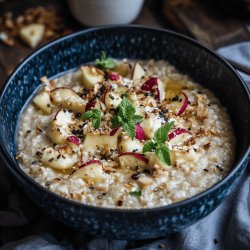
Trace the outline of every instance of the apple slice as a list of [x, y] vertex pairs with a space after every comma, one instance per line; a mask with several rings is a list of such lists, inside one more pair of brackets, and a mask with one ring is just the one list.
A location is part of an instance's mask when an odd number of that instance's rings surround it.
[[181, 100], [182, 98], [181, 105], [181, 106], [177, 114], [179, 116], [183, 114], [187, 108], [188, 106], [189, 101], [187, 95], [183, 92], [181, 92], [180, 94]]
[[50, 94], [43, 89], [40, 93], [37, 94], [33, 100], [33, 103], [46, 114], [51, 114], [52, 110], [51, 105]]
[[148, 165], [148, 161], [143, 154], [136, 153], [132, 152], [127, 152], [120, 155], [119, 155], [118, 159], [121, 167], [124, 168], [128, 168], [135, 169], [137, 167], [146, 167]]
[[128, 90], [128, 87], [120, 85], [118, 85], [116, 89], [116, 93], [120, 96], [124, 95]]
[[169, 133], [168, 137], [169, 135], [169, 140], [171, 140], [177, 136], [182, 134], [185, 133], [191, 134], [189, 131], [181, 128], [178, 128], [176, 129], [170, 133]]
[[105, 80], [104, 76], [104, 72], [100, 70], [93, 66], [82, 66], [81, 69], [83, 77], [83, 84], [86, 89], [91, 89], [96, 85], [94, 84], [100, 83]]
[[73, 119], [73, 114], [67, 111], [65, 111], [62, 109], [60, 109], [55, 115], [54, 119], [51, 121], [48, 127], [47, 131], [47, 135], [53, 142], [57, 144], [61, 144], [65, 143], [68, 136], [70, 135], [70, 131], [68, 125]]
[[157, 99], [161, 101], [165, 99], [165, 87], [162, 81], [156, 77], [152, 77], [146, 81], [141, 87], [141, 90], [151, 92], [155, 89], [156, 93], [155, 95]]
[[191, 136], [191, 133], [187, 130], [179, 128], [178, 128], [174, 130], [168, 135], [170, 143], [175, 145], [180, 144], [184, 141]]
[[142, 153], [143, 143], [136, 139], [126, 138], [126, 141], [123, 137], [120, 142], [119, 140], [118, 147], [119, 152], [125, 153], [126, 152], [133, 152]]
[[124, 60], [120, 62], [121, 63], [116, 64], [116, 68], [115, 66], [114, 71], [118, 73], [120, 75], [124, 77], [128, 77], [126, 76], [130, 75], [132, 68], [132, 67], [129, 63], [129, 62]]
[[145, 140], [146, 139], [144, 129], [139, 125], [141, 124], [136, 124], [135, 133], [135, 135], [136, 139], [141, 140]]
[[43, 153], [41, 160], [41, 162], [50, 167], [56, 169], [62, 170], [71, 168], [77, 161], [77, 155], [70, 155], [72, 156], [66, 155], [61, 155], [59, 151], [55, 150], [52, 148], [46, 148]]
[[59, 87], [61, 88], [56, 88], [51, 91], [50, 94], [51, 99], [54, 104], [60, 105], [63, 107], [67, 108], [76, 112], [82, 113], [85, 111], [86, 101], [81, 98], [76, 92], [69, 88], [63, 87]]
[[138, 100], [137, 94], [134, 92], [129, 92], [127, 95], [128, 100], [135, 106], [139, 106], [140, 104]]
[[145, 71], [139, 63], [140, 62], [136, 62], [133, 69], [132, 74], [132, 79], [133, 81], [137, 79], [141, 79], [145, 74], [146, 73]]
[[159, 79], [158, 80], [158, 94], [157, 98], [161, 101], [163, 101], [165, 98], [165, 86], [163, 82]]
[[116, 149], [117, 147], [117, 140], [118, 134], [112, 135], [114, 136], [107, 135], [103, 135], [87, 133], [85, 137], [85, 139], [82, 146], [82, 151], [84, 152], [88, 152], [92, 155], [94, 155], [99, 147], [106, 145], [111, 149]]
[[120, 135], [121, 129], [120, 131], [120, 127], [119, 127], [112, 129], [112, 131], [110, 132], [110, 136], [118, 135], [118, 132]]
[[87, 162], [86, 162], [79, 167], [80, 168], [82, 168], [92, 164], [96, 163], [101, 165], [102, 164], [101, 161], [93, 159], [94, 160], [91, 160]]
[[143, 128], [145, 135], [148, 139], [152, 139], [157, 129], [161, 127], [162, 123], [161, 119], [159, 119], [157, 118], [159, 117], [152, 113], [147, 113], [147, 115], [145, 119], [144, 118], [140, 124], [141, 127]]
[[122, 100], [118, 94], [110, 91], [109, 91], [105, 93], [105, 97], [104, 98], [105, 104], [108, 110], [112, 109], [116, 109], [118, 107]]
[[37, 23], [33, 23], [22, 27], [19, 31], [19, 34], [23, 41], [25, 42], [32, 48], [36, 47], [42, 39], [45, 31], [45, 26], [46, 25]]
[[90, 161], [85, 163], [81, 166], [79, 168], [72, 176], [76, 178], [80, 178], [88, 182], [89, 180], [90, 182], [92, 181], [96, 182], [101, 181], [105, 181], [106, 177], [107, 179], [107, 174], [105, 174], [102, 167], [102, 163], [98, 160], [92, 160]]
[[157, 78], [158, 77], [153, 77], [149, 78], [146, 82], [145, 81], [141, 87], [141, 90], [146, 91], [152, 91], [152, 90], [155, 85], [156, 87], [158, 83]]
[[136, 108], [136, 115], [139, 115], [144, 117], [146, 113], [145, 107], [143, 106], [134, 107]]

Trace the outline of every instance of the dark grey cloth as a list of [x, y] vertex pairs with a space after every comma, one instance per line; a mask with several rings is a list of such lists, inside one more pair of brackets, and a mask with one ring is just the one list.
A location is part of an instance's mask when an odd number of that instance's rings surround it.
[[[18, 250], [32, 249], [53, 250], [65, 249], [112, 250], [123, 250], [127, 249], [148, 250], [165, 249], [174, 250], [178, 249], [189, 250], [214, 250], [231, 249], [246, 250], [250, 248], [250, 165], [242, 178], [239, 184], [232, 194], [214, 211], [210, 215], [184, 230], [169, 237], [160, 239], [128, 242], [123, 240], [96, 239], [87, 234], [80, 233], [66, 227], [55, 221], [48, 215], [33, 204], [18, 188], [3, 166], [0, 166], [0, 238], [1, 250], [13, 249]], [[250, 43], [243, 43], [241, 44], [218, 50], [218, 53], [242, 63], [247, 64], [250, 68]], [[241, 75], [247, 81], [250, 87], [250, 76]]]

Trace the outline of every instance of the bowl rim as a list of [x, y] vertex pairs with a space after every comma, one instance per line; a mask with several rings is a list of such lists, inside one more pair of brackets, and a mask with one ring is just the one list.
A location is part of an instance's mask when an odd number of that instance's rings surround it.
[[[37, 182], [22, 170], [19, 165], [11, 156], [1, 139], [0, 141], [0, 156], [9, 170], [15, 175], [20, 175], [17, 177], [23, 178], [37, 188], [47, 193], [58, 200], [73, 206], [101, 212], [114, 213], [127, 213], [131, 214], [150, 213], [164, 211], [180, 207], [200, 199], [212, 192], [227, 182], [235, 173], [245, 161], [249, 161], [248, 157], [250, 154], [250, 145], [246, 148], [244, 155], [240, 158], [238, 162], [234, 163], [232, 168], [228, 174], [221, 180], [214, 185], [207, 189], [191, 197], [169, 205], [145, 208], [124, 208], [104, 207], [100, 207], [83, 203], [63, 197], [58, 194], [47, 189]], [[219, 55], [197, 41], [187, 36], [174, 31], [162, 28], [152, 28], [141, 25], [108, 25], [104, 26], [86, 29], [66, 35], [45, 44], [34, 51], [18, 64], [12, 73], [4, 83], [0, 93], [0, 105], [2, 100], [10, 82], [11, 82], [20, 69], [34, 57], [39, 54], [48, 49], [52, 46], [70, 38], [81, 36], [87, 33], [95, 32], [100, 30], [125, 29], [137, 29], [155, 32], [160, 32], [167, 33], [174, 37], [176, 37], [194, 45], [207, 52], [216, 58], [228, 68], [229, 68], [234, 75], [238, 78], [241, 84], [240, 85], [245, 91], [250, 104], [250, 91], [242, 78], [236, 70], [224, 59]]]

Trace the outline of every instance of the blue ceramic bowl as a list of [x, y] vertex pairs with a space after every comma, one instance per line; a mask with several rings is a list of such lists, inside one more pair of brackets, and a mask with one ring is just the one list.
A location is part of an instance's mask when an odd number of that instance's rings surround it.
[[[164, 30], [159, 30], [134, 26], [113, 26], [82, 31], [59, 39], [43, 47], [34, 53], [21, 63], [10, 77], [1, 93], [0, 102], [0, 150], [2, 158], [7, 167], [12, 173], [20, 186], [34, 202], [60, 221], [76, 229], [89, 232], [102, 237], [125, 239], [141, 239], [158, 237], [178, 231], [202, 218], [211, 212], [221, 203], [234, 187], [242, 173], [249, 159], [250, 129], [250, 98], [246, 85], [232, 67], [212, 52], [194, 41], [176, 33]], [[172, 205], [149, 209], [132, 210], [100, 208], [81, 204], [61, 197], [45, 189], [21, 171], [15, 158], [16, 145], [15, 138], [17, 121], [21, 110], [32, 93], [39, 85], [39, 78], [45, 75], [50, 78], [58, 74], [80, 66], [97, 58], [103, 49], [108, 55], [117, 58], [149, 59], [150, 58], [167, 60], [181, 71], [189, 75], [194, 79], [215, 93], [227, 108], [232, 119], [237, 141], [236, 157], [234, 165], [227, 177], [211, 188], [189, 199]]]

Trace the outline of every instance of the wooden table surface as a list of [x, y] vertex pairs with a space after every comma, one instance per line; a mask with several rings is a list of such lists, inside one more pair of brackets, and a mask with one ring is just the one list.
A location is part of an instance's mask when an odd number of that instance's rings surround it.
[[[139, 16], [134, 23], [151, 27], [157, 27], [166, 28], [183, 32], [193, 37], [212, 49], [241, 41], [250, 40], [250, 33], [245, 27], [245, 21], [233, 17], [225, 19], [223, 15], [219, 16], [206, 4], [202, 6], [199, 0], [145, 0], [144, 6]], [[0, 0], [0, 34], [1, 32], [1, 18], [10, 12], [16, 17], [25, 13], [28, 9], [43, 6], [47, 7], [51, 6], [58, 11], [60, 17], [63, 23], [63, 27], [56, 37], [66, 34], [88, 28], [82, 25], [75, 20], [71, 14], [66, 0], [38, 0]], [[20, 62], [24, 58], [30, 54], [36, 49], [55, 38], [45, 38], [37, 47], [33, 49], [28, 46], [17, 36], [15, 39], [15, 46], [10, 46], [4, 45], [0, 40], [0, 89], [13, 70]], [[235, 68], [239, 69], [244, 72], [250, 74], [250, 69], [243, 66], [235, 62], [231, 62]], [[207, 3], [210, 1], [203, 1]]]
[[[83, 29], [88, 28], [78, 23], [73, 17], [70, 12], [66, 1], [59, 1], [53, 0], [49, 1], [43, 0], [35, 1], [37, 0], [24, 0], [20, 1], [16, 0], [11, 0], [7, 1], [0, 1], [0, 17], [9, 12], [12, 12], [14, 16], [22, 15], [28, 8], [40, 6], [46, 6], [51, 5], [58, 9], [62, 18], [65, 22], [65, 27], [71, 32], [77, 31]], [[48, 42], [52, 39], [46, 39], [40, 43], [37, 47], [33, 49], [28, 46], [18, 38], [16, 38], [14, 46], [7, 46], [0, 42], [0, 87], [2, 87], [7, 78], [11, 73], [15, 67], [19, 64], [21, 60], [30, 54], [36, 49]], [[171, 28], [171, 25], [164, 19], [163, 15], [159, 9], [160, 7], [160, 1], [149, 1], [151, 0], [145, 2], [143, 9], [139, 16], [134, 23], [144, 25], [151, 27], [166, 27]]]

